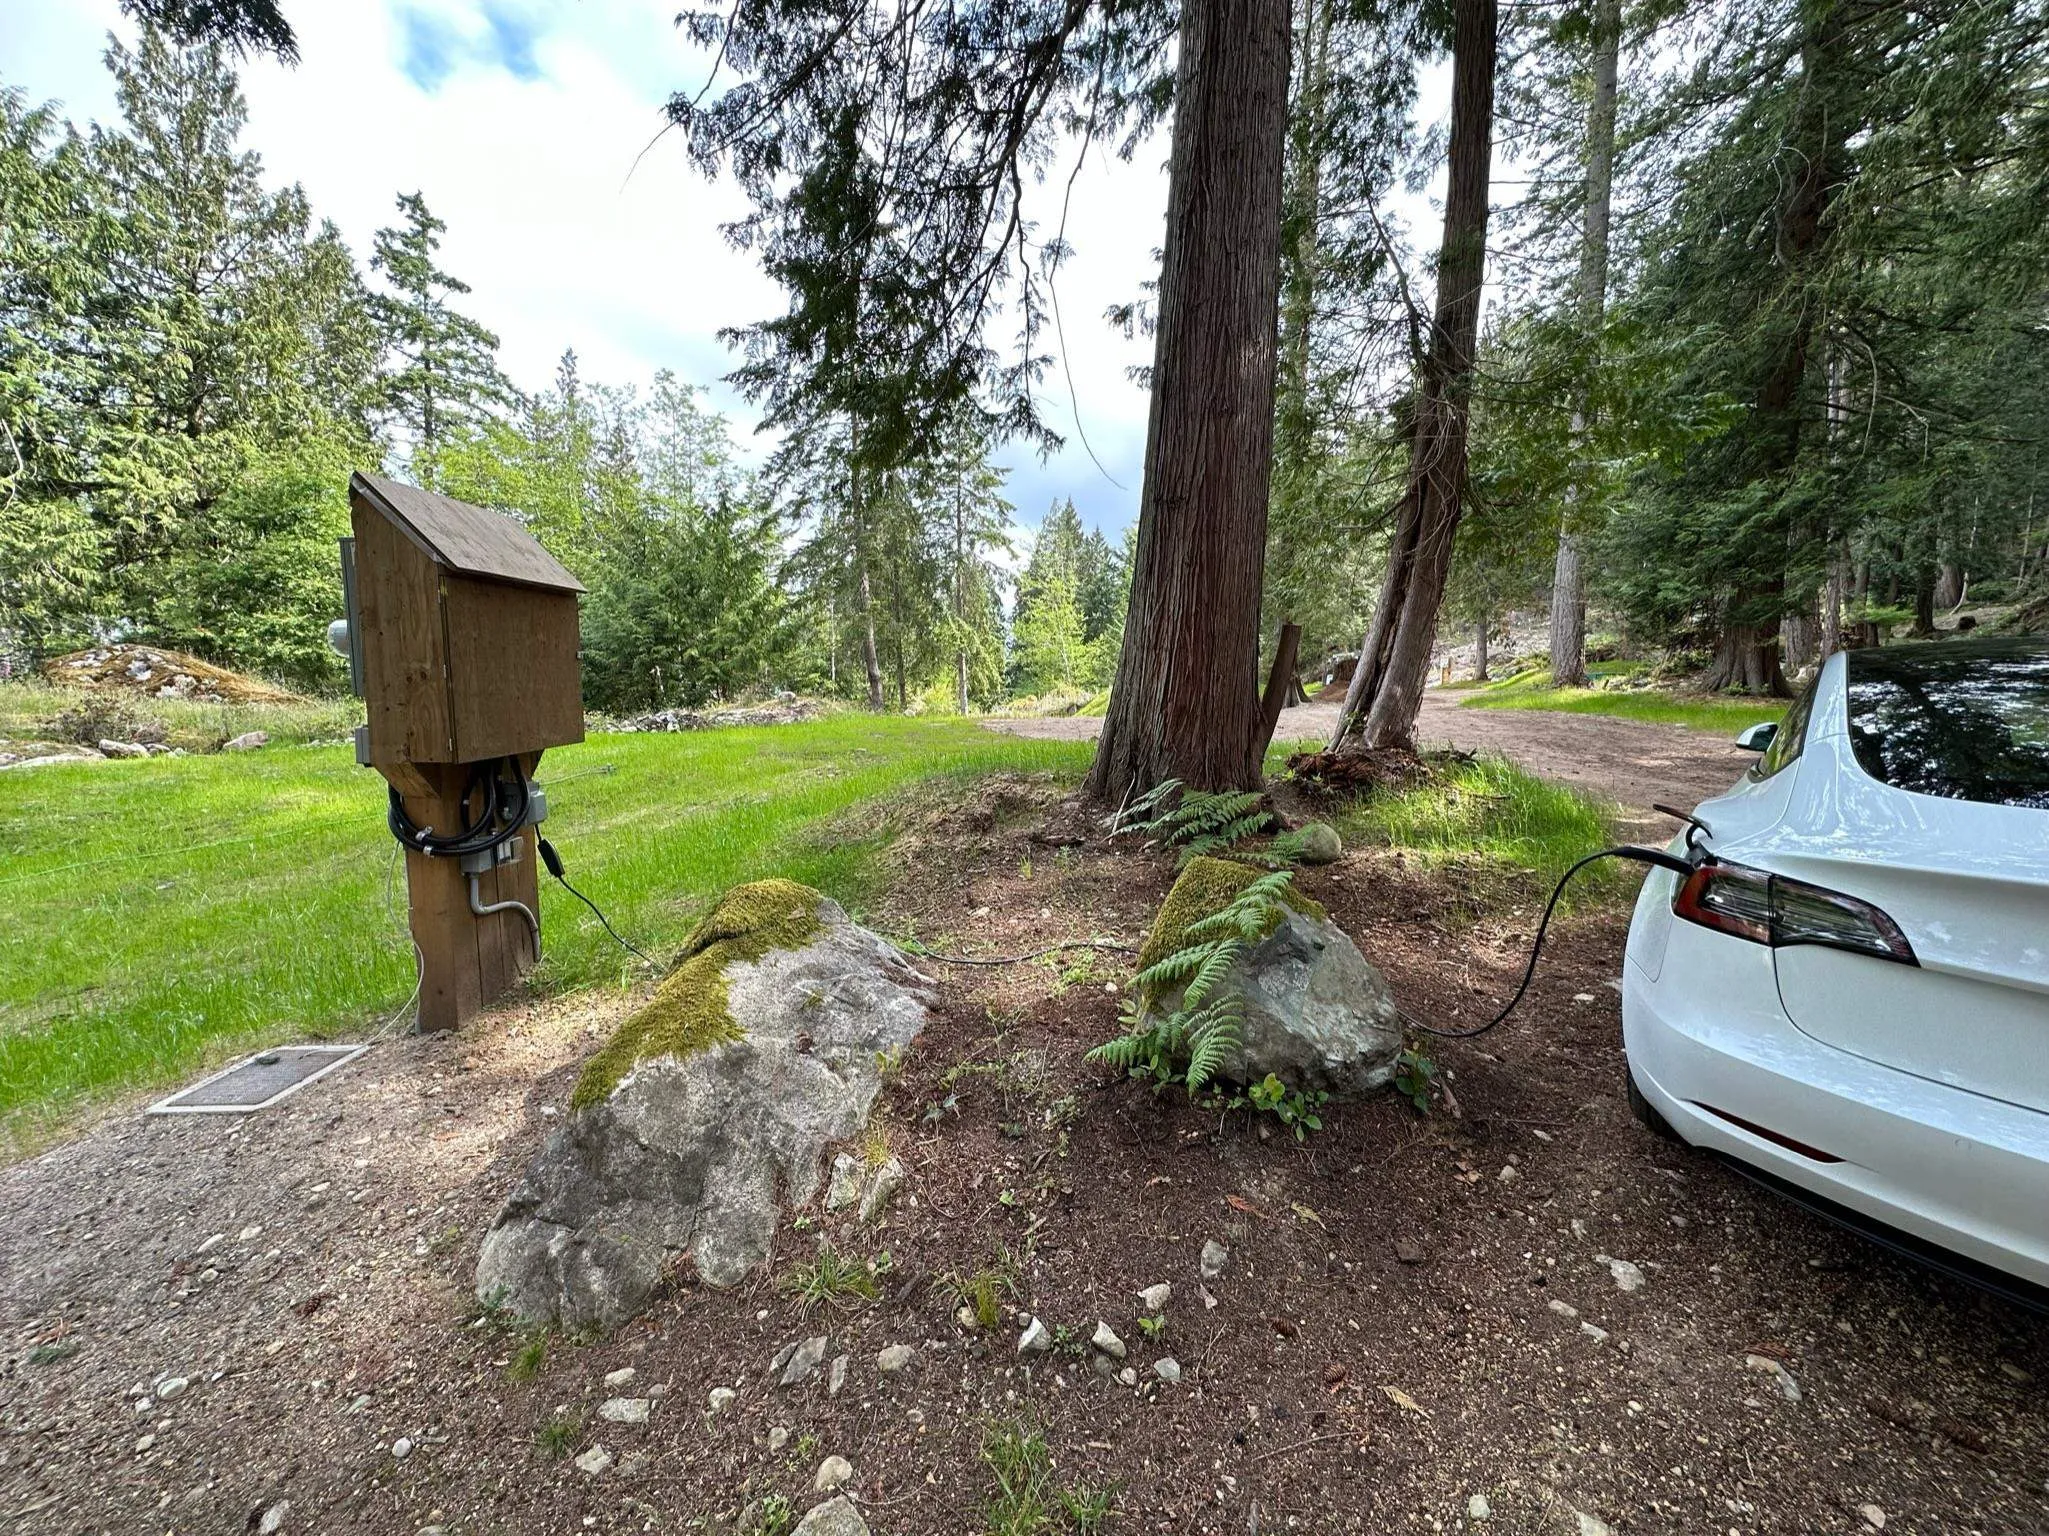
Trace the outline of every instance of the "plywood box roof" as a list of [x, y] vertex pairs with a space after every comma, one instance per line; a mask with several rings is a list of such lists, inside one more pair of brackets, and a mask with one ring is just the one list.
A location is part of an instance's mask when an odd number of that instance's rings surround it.
[[547, 590], [578, 593], [586, 588], [519, 523], [508, 516], [383, 477], [358, 472], [351, 477], [350, 488], [394, 522], [441, 567], [458, 574]]

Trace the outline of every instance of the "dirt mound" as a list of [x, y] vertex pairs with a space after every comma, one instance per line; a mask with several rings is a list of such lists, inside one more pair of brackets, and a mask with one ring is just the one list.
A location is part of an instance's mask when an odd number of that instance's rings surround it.
[[1369, 750], [1349, 748], [1335, 752], [1307, 752], [1291, 755], [1287, 765], [1291, 776], [1305, 789], [1347, 795], [1382, 787], [1405, 788], [1430, 777], [1430, 768], [1416, 753], [1400, 748]]
[[208, 703], [256, 703], [285, 704], [302, 702], [297, 695], [227, 669], [221, 668], [179, 651], [129, 644], [93, 647], [44, 662], [43, 675], [53, 683], [102, 690], [124, 692], [147, 698], [185, 699]]

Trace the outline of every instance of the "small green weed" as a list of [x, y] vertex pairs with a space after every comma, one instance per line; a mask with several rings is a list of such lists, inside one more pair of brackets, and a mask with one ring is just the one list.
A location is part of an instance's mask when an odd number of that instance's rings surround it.
[[1054, 1477], [1051, 1452], [1039, 1430], [1021, 1420], [994, 1422], [985, 1428], [981, 1456], [995, 1478], [995, 1486], [983, 1507], [983, 1527], [988, 1536], [1040, 1536], [1064, 1523], [1081, 1536], [1090, 1536], [1105, 1529], [1113, 1513], [1112, 1491], [1081, 1482], [1062, 1487]]
[[1416, 1048], [1408, 1048], [1403, 1050], [1397, 1058], [1393, 1084], [1397, 1091], [1409, 1099], [1419, 1113], [1427, 1114], [1430, 1108], [1433, 1086], [1439, 1070], [1433, 1059]]
[[536, 1449], [550, 1459], [559, 1459], [568, 1454], [575, 1444], [581, 1432], [581, 1422], [577, 1416], [557, 1413], [550, 1416], [535, 1433], [534, 1442]]
[[953, 1276], [950, 1282], [958, 1304], [970, 1308], [983, 1329], [993, 1329], [1000, 1322], [1002, 1298], [1016, 1295], [1021, 1272], [1018, 1262], [1006, 1247], [1000, 1247], [993, 1259], [971, 1274]]
[[81, 1348], [80, 1340], [68, 1338], [36, 1345], [27, 1353], [26, 1361], [31, 1367], [55, 1363], [74, 1356]]
[[808, 1315], [823, 1305], [841, 1308], [879, 1299], [878, 1278], [889, 1271], [891, 1260], [887, 1251], [870, 1261], [842, 1255], [827, 1238], [820, 1237], [815, 1258], [793, 1264], [779, 1282], [781, 1290], [798, 1298], [800, 1309]]
[[1305, 1140], [1309, 1131], [1320, 1131], [1323, 1127], [1319, 1112], [1329, 1097], [1327, 1092], [1292, 1090], [1275, 1074], [1268, 1074], [1260, 1083], [1252, 1084], [1247, 1091], [1247, 1100], [1256, 1110], [1274, 1115], [1284, 1127], [1291, 1129], [1298, 1141]]
[[770, 1494], [742, 1515], [741, 1530], [748, 1536], [787, 1536], [797, 1523], [796, 1509], [788, 1498], [779, 1494]]
[[1106, 1529], [1115, 1508], [1111, 1489], [1098, 1487], [1084, 1482], [1060, 1490], [1060, 1500], [1063, 1510], [1079, 1536], [1092, 1536]]
[[529, 1382], [537, 1377], [545, 1365], [551, 1348], [551, 1337], [546, 1331], [531, 1334], [513, 1354], [505, 1372], [508, 1380], [517, 1383]]

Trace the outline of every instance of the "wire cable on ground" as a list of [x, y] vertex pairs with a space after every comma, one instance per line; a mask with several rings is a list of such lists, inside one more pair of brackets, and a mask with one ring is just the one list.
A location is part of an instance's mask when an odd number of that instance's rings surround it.
[[1074, 949], [1088, 949], [1126, 953], [1136, 953], [1135, 946], [1113, 941], [1077, 940], [1059, 943], [1021, 955], [984, 958], [949, 955], [925, 949], [910, 951], [914, 958], [927, 958], [950, 964], [970, 966], [1002, 966], [1022, 963], [1056, 953]]
[[1511, 998], [1490, 1020], [1468, 1029], [1452, 1030], [1425, 1023], [1397, 1007], [1397, 1015], [1407, 1027], [1435, 1037], [1449, 1039], [1470, 1039], [1487, 1033], [1505, 1021], [1521, 1003], [1532, 981], [1554, 912], [1568, 882], [1581, 870], [1602, 859], [1613, 857], [1669, 869], [1682, 875], [1690, 874], [1694, 865], [1668, 852], [1629, 845], [1599, 850], [1577, 861], [1562, 874], [1547, 902], [1519, 984]]
[[559, 854], [546, 839], [538, 839], [538, 846], [543, 861], [552, 876], [573, 896], [591, 910], [605, 930], [617, 944], [649, 965], [658, 966], [658, 962], [623, 937], [613, 928], [605, 914], [592, 900], [567, 881]]

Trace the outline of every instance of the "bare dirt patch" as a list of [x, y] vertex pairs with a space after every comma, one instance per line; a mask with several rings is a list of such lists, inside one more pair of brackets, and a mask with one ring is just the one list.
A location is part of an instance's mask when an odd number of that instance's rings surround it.
[[[1120, 957], [1086, 950], [1009, 968], [939, 967], [943, 1012], [886, 1089], [884, 1130], [911, 1177], [879, 1230], [813, 1211], [752, 1283], [713, 1293], [680, 1274], [647, 1314], [609, 1338], [530, 1345], [476, 1310], [469, 1292], [481, 1232], [566, 1101], [578, 1064], [631, 999], [615, 996], [498, 1011], [459, 1036], [394, 1042], [275, 1112], [246, 1121], [144, 1121], [126, 1113], [0, 1176], [9, 1239], [0, 1252], [0, 1528], [30, 1531], [243, 1531], [284, 1503], [283, 1532], [736, 1530], [771, 1498], [804, 1510], [820, 1459], [843, 1455], [877, 1536], [976, 1531], [990, 1482], [978, 1454], [989, 1420], [1028, 1416], [1047, 1436], [1059, 1482], [1118, 1486], [1118, 1529], [1180, 1532], [1465, 1530], [1477, 1494], [1494, 1530], [1664, 1532], [1859, 1532], [1876, 1506], [1893, 1532], [2029, 1534], [2049, 1526], [2049, 1339], [2038, 1320], [1889, 1258], [1637, 1128], [1624, 1106], [1616, 993], [1623, 915], [1609, 910], [1571, 920], [1518, 1019], [1484, 1040], [1436, 1048], [1460, 1110], [1423, 1117], [1392, 1095], [1332, 1112], [1308, 1142], [1098, 1074], [1081, 1055], [1114, 1028]], [[1172, 871], [1128, 845], [1106, 846], [1045, 781], [1012, 778], [954, 803], [900, 810], [897, 880], [869, 921], [953, 953], [1000, 956], [1074, 936], [1138, 941]], [[1461, 891], [1386, 854], [1357, 853], [1301, 879], [1386, 973], [1407, 1010], [1456, 1024], [1503, 995], [1534, 920], [1534, 898], [1478, 913]], [[824, 1229], [843, 1254], [890, 1258], [879, 1301], [808, 1313], [779, 1283]], [[988, 1270], [1003, 1311], [1030, 1310], [1062, 1338], [1053, 1352], [1021, 1364], [1015, 1323], [963, 1328], [955, 1282]], [[774, 1387], [768, 1369], [780, 1346], [817, 1333], [850, 1357], [845, 1389]], [[1098, 1378], [1085, 1343], [1101, 1319], [1123, 1338], [1137, 1386]], [[1164, 1336], [1146, 1337], [1136, 1292], [1172, 1284]], [[645, 1425], [603, 1420], [599, 1404], [620, 1395], [653, 1399]], [[1230, 1247], [1230, 1268], [1203, 1292], [1199, 1254], [1211, 1238]], [[1780, 1360], [1801, 1391], [1793, 1402], [1750, 1355]], [[1635, 1264], [1644, 1286], [1620, 1290], [1607, 1259]], [[884, 1374], [877, 1354], [907, 1344], [914, 1364]], [[591, 1475], [571, 1459], [601, 1445], [611, 1465]]]

